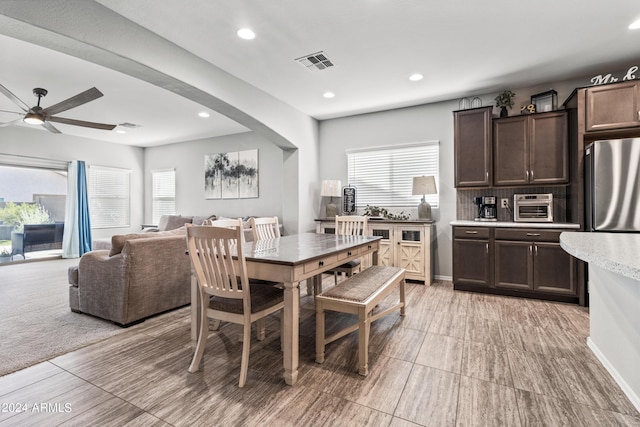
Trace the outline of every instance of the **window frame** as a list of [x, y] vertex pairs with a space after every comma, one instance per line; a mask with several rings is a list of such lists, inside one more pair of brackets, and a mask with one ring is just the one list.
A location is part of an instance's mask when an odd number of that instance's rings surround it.
[[[439, 161], [440, 149], [438, 140], [431, 140], [412, 143], [353, 149], [346, 150], [348, 184], [357, 188], [356, 208], [363, 209], [368, 205], [389, 208], [415, 208], [421, 201], [422, 195], [412, 195], [413, 176], [434, 175], [436, 183], [436, 188], [439, 188]], [[439, 194], [425, 195], [426, 201], [435, 209], [439, 208]]]
[[[89, 208], [91, 224], [91, 229], [127, 228], [131, 226], [131, 170], [127, 169], [95, 165], [90, 165], [88, 169], [88, 182]], [[124, 220], [121, 222], [110, 221], [107, 217], [106, 211], [110, 209], [115, 210], [119, 207], [112, 204], [111, 201], [116, 201], [121, 200], [123, 204], [120, 215], [116, 217]], [[114, 190], [120, 185], [124, 191], [118, 194], [97, 195], [97, 193], [105, 191], [105, 184], [109, 184]], [[121, 174], [120, 179], [124, 179], [124, 183], [113, 182], [116, 174]], [[110, 178], [112, 182], [105, 182], [108, 173], [113, 175]], [[101, 182], [95, 181], [102, 178]]]
[[[152, 216], [152, 224], [158, 224], [161, 216], [164, 215], [175, 215], [176, 211], [176, 172], [175, 168], [169, 168], [165, 169], [151, 170]], [[172, 195], [157, 195], [156, 191], [157, 189], [157, 179], [162, 178], [162, 175], [171, 173], [172, 177], [165, 176], [162, 182], [170, 182], [172, 186], [170, 193], [172, 192]], [[165, 208], [158, 209], [157, 202], [160, 204], [167, 204], [172, 202], [172, 208], [167, 209]], [[168, 190], [168, 188], [162, 188], [164, 191]]]

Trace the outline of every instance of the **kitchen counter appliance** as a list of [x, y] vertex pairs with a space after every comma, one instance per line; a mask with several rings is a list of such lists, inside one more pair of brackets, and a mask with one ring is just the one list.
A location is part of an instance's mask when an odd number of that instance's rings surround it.
[[553, 194], [549, 193], [544, 194], [514, 194], [514, 222], [553, 222]]
[[605, 231], [640, 232], [640, 170], [638, 166], [640, 162], [640, 138], [632, 139], [600, 140], [592, 143], [585, 148], [585, 190], [586, 230], [591, 231]]
[[472, 202], [478, 206], [477, 216], [474, 221], [497, 221], [497, 212], [496, 197], [492, 196], [483, 196], [479, 197], [474, 197]]

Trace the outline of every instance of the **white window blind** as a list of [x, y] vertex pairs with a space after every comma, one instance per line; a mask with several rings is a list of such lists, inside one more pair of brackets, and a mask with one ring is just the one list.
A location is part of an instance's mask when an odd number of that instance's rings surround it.
[[152, 177], [152, 224], [158, 224], [161, 216], [164, 215], [171, 215], [175, 214], [175, 169], [168, 169], [164, 170], [159, 170], [151, 171]]
[[[412, 196], [413, 177], [431, 175], [435, 176], [436, 188], [439, 188], [439, 141], [434, 141], [390, 147], [352, 150], [347, 150], [349, 184], [357, 187], [357, 208], [363, 208], [369, 205], [384, 207], [416, 207], [423, 196]], [[438, 194], [426, 195], [426, 201], [434, 208], [440, 207]]]
[[91, 165], [89, 169], [89, 204], [91, 224], [92, 228], [101, 228], [126, 227], [130, 226], [130, 170], [113, 168]]

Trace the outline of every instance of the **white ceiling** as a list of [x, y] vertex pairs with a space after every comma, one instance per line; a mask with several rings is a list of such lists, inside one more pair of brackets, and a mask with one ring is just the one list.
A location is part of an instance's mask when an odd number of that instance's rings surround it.
[[[639, 65], [640, 30], [627, 30], [629, 24], [640, 17], [640, 4], [635, 0], [542, 0], [534, 1], [492, 0], [485, 2], [474, 0], [439, 1], [415, 0], [235, 0], [167, 0], [98, 0], [102, 5], [303, 112], [320, 120], [480, 94], [620, 70], [631, 65]], [[0, 35], [0, 83], [29, 105], [37, 104], [31, 89], [42, 86], [50, 92], [40, 105], [49, 106], [96, 85], [106, 96], [59, 115], [75, 119], [116, 124], [127, 122], [142, 126], [136, 129], [126, 129], [126, 134], [55, 124], [63, 133], [114, 142], [148, 146], [248, 131], [245, 127], [217, 113], [205, 120], [196, 116], [204, 108], [194, 102], [140, 80], [64, 54]], [[296, 62], [296, 58], [323, 50], [336, 66], [314, 73]], [[236, 29], [250, 26], [258, 36], [251, 42], [237, 38]], [[0, 110], [20, 111], [5, 97], [0, 94]], [[0, 123], [14, 120], [20, 116], [0, 112]], [[407, 78], [418, 71], [425, 79], [413, 83]], [[337, 94], [332, 100], [321, 97], [327, 90]]]

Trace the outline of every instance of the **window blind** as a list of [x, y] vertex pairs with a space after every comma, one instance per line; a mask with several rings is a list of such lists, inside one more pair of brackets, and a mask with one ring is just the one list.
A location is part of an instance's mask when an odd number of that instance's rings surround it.
[[91, 165], [89, 169], [89, 200], [90, 216], [92, 228], [101, 228], [126, 227], [130, 226], [130, 170], [113, 168]]
[[171, 215], [175, 214], [175, 169], [168, 169], [164, 170], [159, 170], [151, 171], [152, 177], [152, 224], [158, 224], [161, 216], [164, 215]]
[[[351, 150], [347, 150], [348, 174], [349, 184], [357, 187], [357, 208], [363, 208], [369, 205], [384, 207], [416, 207], [423, 196], [412, 196], [413, 177], [426, 175], [434, 175], [436, 182], [436, 188], [439, 188], [439, 141], [430, 141], [420, 143], [389, 147]], [[434, 208], [440, 207], [438, 194], [425, 196], [427, 202]]]

